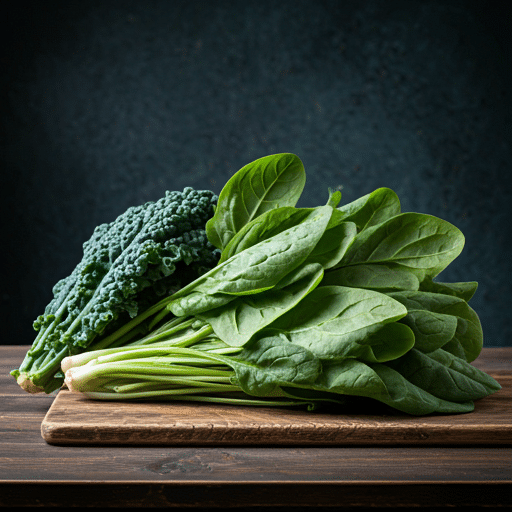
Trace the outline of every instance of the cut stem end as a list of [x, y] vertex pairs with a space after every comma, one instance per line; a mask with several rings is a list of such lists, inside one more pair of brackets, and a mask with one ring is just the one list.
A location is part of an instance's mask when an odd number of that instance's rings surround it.
[[34, 394], [44, 392], [44, 388], [42, 388], [34, 384], [30, 378], [25, 374], [20, 374], [17, 379], [17, 382], [20, 387], [26, 392]]

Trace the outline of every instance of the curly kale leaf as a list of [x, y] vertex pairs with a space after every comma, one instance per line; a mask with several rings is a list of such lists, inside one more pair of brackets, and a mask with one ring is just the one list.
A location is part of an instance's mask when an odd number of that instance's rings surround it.
[[217, 198], [212, 191], [200, 191], [187, 187], [182, 192], [168, 191], [160, 200], [129, 208], [112, 222], [97, 226], [90, 239], [83, 244], [83, 257], [71, 274], [57, 283], [53, 289], [54, 297], [34, 323], [34, 328], [39, 332], [20, 369], [11, 372], [17, 379], [22, 374], [32, 382], [27, 387], [37, 386], [48, 390], [48, 377], [57, 370], [62, 354], [81, 352], [115, 328], [117, 320], [136, 317], [150, 304], [185, 285], [216, 265], [221, 253], [207, 240], [204, 224], [212, 217]]

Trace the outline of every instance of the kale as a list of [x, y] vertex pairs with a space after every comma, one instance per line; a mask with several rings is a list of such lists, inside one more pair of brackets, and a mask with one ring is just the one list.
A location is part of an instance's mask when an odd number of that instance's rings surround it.
[[183, 192], [169, 191], [158, 201], [130, 207], [112, 222], [97, 226], [90, 239], [83, 244], [83, 257], [71, 274], [58, 282], [53, 289], [54, 297], [34, 323], [34, 327], [38, 334], [19, 369], [10, 372], [28, 392], [50, 392], [62, 384], [63, 376], [60, 371], [60, 362], [67, 355], [80, 353], [108, 337], [110, 345], [117, 340], [113, 333], [130, 318], [134, 318], [157, 300], [177, 290], [216, 265], [221, 253], [207, 240], [204, 225], [213, 215], [217, 197], [213, 192], [186, 187]]

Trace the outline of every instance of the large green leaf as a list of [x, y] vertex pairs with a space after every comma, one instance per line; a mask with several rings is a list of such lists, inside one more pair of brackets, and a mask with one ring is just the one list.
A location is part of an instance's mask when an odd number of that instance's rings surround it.
[[[403, 319], [414, 331], [419, 340], [418, 348], [427, 352], [442, 346], [446, 347], [445, 343], [450, 342], [453, 347], [461, 346], [465, 359], [470, 362], [476, 359], [480, 353], [483, 346], [483, 332], [479, 318], [475, 311], [462, 299], [455, 296], [438, 293], [417, 291], [402, 291], [388, 294], [403, 304], [411, 314]], [[454, 353], [460, 357], [460, 350]]]
[[300, 267], [296, 273], [301, 278], [284, 287], [277, 286], [270, 290], [258, 294], [238, 297], [226, 305], [197, 315], [197, 317], [209, 323], [217, 336], [227, 344], [233, 346], [243, 346], [259, 331], [292, 308], [318, 285], [323, 275], [323, 269], [321, 264], [309, 264], [306, 268]]
[[474, 410], [474, 403], [470, 400], [459, 402], [454, 402], [440, 398], [413, 384], [397, 371], [385, 364], [379, 363], [374, 363], [370, 365], [385, 385], [386, 393], [373, 397], [380, 401], [400, 411], [413, 415], [425, 415], [436, 413], [457, 414], [470, 412]]
[[400, 201], [396, 193], [388, 188], [382, 187], [351, 202], [338, 208], [339, 211], [343, 213], [344, 220], [354, 222], [359, 231], [378, 224], [401, 213]]
[[308, 385], [317, 379], [322, 369], [319, 359], [306, 349], [289, 343], [275, 343], [275, 340], [262, 338], [252, 343], [250, 349], [244, 349], [239, 355], [225, 358], [226, 362], [236, 373], [236, 382], [246, 393], [256, 396], [284, 396], [280, 389], [281, 385]]
[[463, 248], [464, 242], [464, 237], [460, 230], [448, 222], [433, 216], [417, 213], [403, 213], [362, 231], [357, 235], [337, 267], [351, 266], [363, 264], [383, 264], [396, 263], [414, 270], [423, 276], [435, 276], [445, 268], [459, 255]]
[[206, 231], [209, 241], [219, 249], [223, 249], [237, 232], [246, 224], [264, 212], [280, 206], [295, 206], [301, 194], [305, 184], [305, 171], [300, 158], [293, 154], [285, 153], [262, 157], [244, 166], [227, 182], [220, 193], [214, 216], [206, 223]]
[[441, 349], [425, 354], [417, 349], [413, 349], [398, 359], [388, 362], [389, 366], [397, 371], [410, 382], [416, 386], [441, 399], [457, 402], [476, 400], [487, 396], [500, 389], [500, 385], [493, 378], [477, 368]]
[[419, 280], [415, 273], [410, 271], [409, 269], [398, 264], [388, 263], [386, 264], [363, 264], [337, 268], [332, 269], [327, 272], [323, 280], [323, 284], [328, 285], [337, 285], [358, 288], [363, 288], [383, 292], [389, 292], [403, 290], [417, 290], [419, 287]]
[[432, 278], [426, 278], [421, 284], [419, 290], [436, 293], [441, 293], [458, 297], [468, 302], [470, 301], [476, 291], [478, 286], [478, 282], [466, 282], [446, 283], [434, 281]]
[[457, 318], [453, 316], [420, 309], [410, 309], [405, 317], [400, 321], [410, 327], [414, 333], [415, 339], [415, 347], [425, 353], [431, 352], [443, 346], [454, 337], [457, 326]]
[[377, 331], [370, 335], [360, 343], [361, 347], [360, 352], [359, 359], [366, 362], [385, 362], [396, 359], [406, 353], [415, 346], [415, 336], [413, 331], [406, 325], [399, 322], [392, 322], [386, 324]]
[[233, 300], [235, 296], [259, 293], [273, 287], [289, 273], [293, 271], [304, 262], [321, 238], [330, 219], [333, 210], [331, 206], [326, 205], [316, 209], [302, 222], [235, 255], [174, 294], [168, 307], [177, 316], [191, 315], [203, 312], [209, 309], [209, 300], [201, 295], [218, 297], [222, 298], [216, 307]]
[[[305, 383], [281, 384], [281, 391], [285, 392], [286, 396], [306, 400], [330, 401], [343, 403], [342, 396], [364, 397], [376, 400], [402, 412], [412, 415], [426, 415], [434, 413], [446, 413], [455, 414], [471, 412], [475, 407], [471, 400], [456, 402], [439, 398], [409, 381], [397, 371], [385, 364], [379, 363], [366, 364], [356, 359], [347, 359], [342, 361], [322, 361], [322, 371], [313, 383]], [[338, 395], [340, 399], [336, 401]]]
[[306, 262], [317, 262], [321, 264], [324, 269], [329, 269], [337, 264], [343, 256], [352, 242], [357, 233], [356, 225], [352, 222], [341, 222], [331, 227], [328, 226], [322, 237], [308, 257]]
[[[323, 286], [315, 289], [302, 300], [291, 310], [280, 317], [265, 330], [266, 335], [284, 336], [292, 343], [305, 347], [319, 357], [326, 359], [365, 358], [372, 360], [378, 360], [369, 343], [381, 344], [377, 336], [371, 336], [387, 324], [402, 318], [408, 312], [404, 306], [390, 297], [373, 291], [335, 286]], [[402, 335], [393, 340], [397, 345], [392, 349], [397, 357], [411, 348], [411, 337]]]
[[346, 359], [342, 361], [322, 361], [322, 372], [318, 377], [311, 385], [312, 389], [319, 391], [348, 395], [363, 396], [375, 398], [386, 396], [387, 392], [383, 382], [375, 371], [368, 365], [356, 359]]
[[[304, 221], [315, 209], [311, 208], [297, 208], [289, 206], [284, 206], [273, 209], [263, 213], [243, 226], [233, 237], [222, 251], [219, 263], [222, 263], [234, 255], [262, 241], [272, 237]], [[339, 200], [339, 194], [331, 193], [327, 205], [333, 206], [333, 211], [325, 232], [313, 253], [318, 256], [315, 261], [322, 261], [324, 268], [328, 268], [338, 262], [358, 230], [353, 222], [344, 222], [343, 214], [334, 208]]]
[[290, 206], [285, 206], [273, 209], [263, 213], [243, 226], [231, 239], [222, 252], [219, 262], [220, 264], [234, 255], [260, 242], [278, 234], [298, 224], [307, 218], [314, 209], [297, 208]]

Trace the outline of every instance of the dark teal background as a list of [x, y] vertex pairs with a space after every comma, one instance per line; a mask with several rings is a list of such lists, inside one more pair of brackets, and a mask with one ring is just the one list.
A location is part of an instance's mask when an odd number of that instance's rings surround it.
[[510, 302], [512, 298], [510, 253], [511, 173], [511, 78], [510, 9], [491, 2], [390, 0], [382, 1], [211, 1], [168, 1], [13, 2], [3, 14], [1, 142], [3, 249], [1, 304], [2, 344], [31, 344], [33, 335], [31, 323], [51, 298], [51, 286], [69, 273], [81, 257], [81, 246], [99, 223], [111, 221], [129, 206], [160, 198], [166, 189], [209, 188], [217, 192], [235, 171], [254, 159], [271, 153], [294, 152], [303, 160], [309, 178], [300, 206], [311, 206], [326, 202], [328, 187], [341, 189], [345, 203], [384, 185], [393, 188], [401, 198], [404, 211], [418, 211], [439, 216], [457, 225], [467, 237], [465, 251], [443, 274], [444, 281], [475, 280], [481, 284], [471, 304], [481, 317], [487, 346], [512, 346]]

